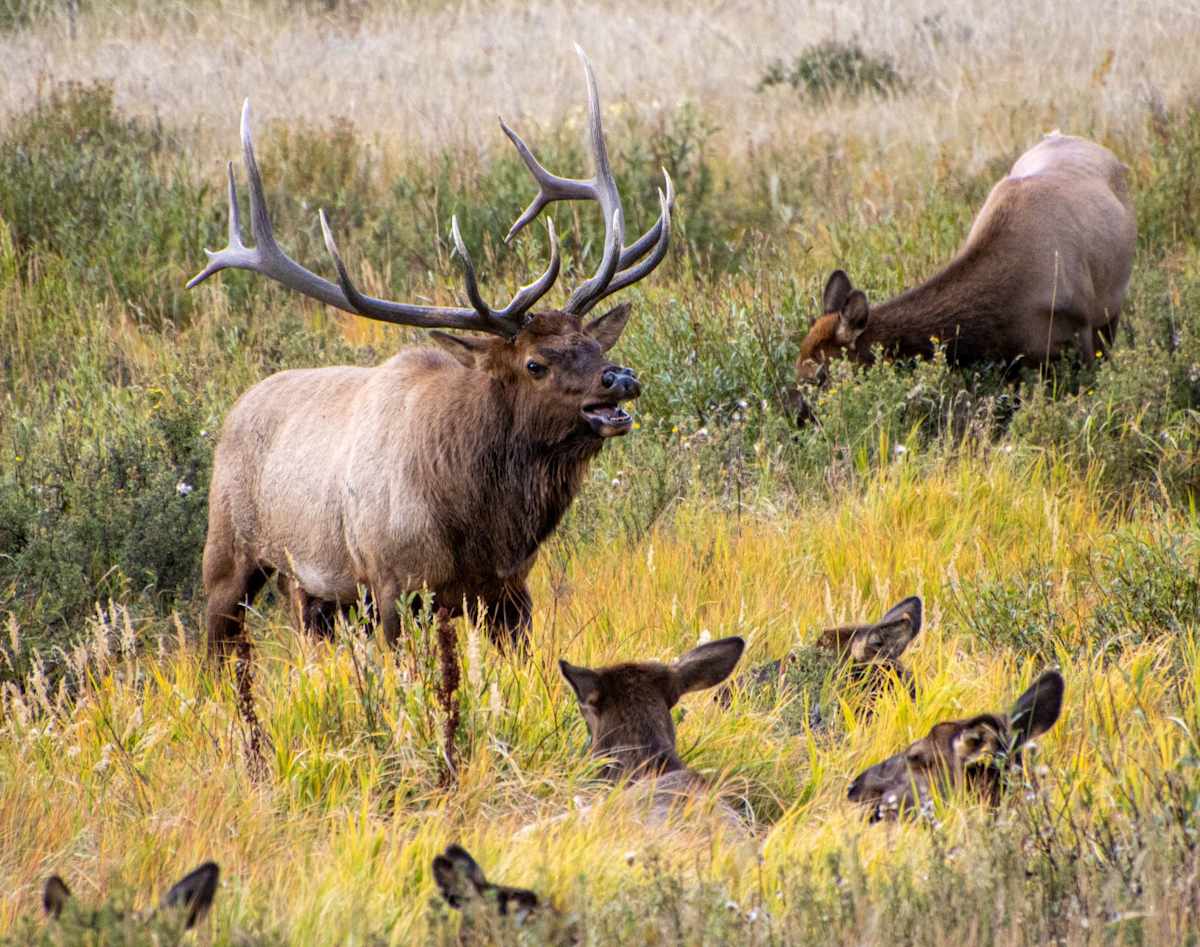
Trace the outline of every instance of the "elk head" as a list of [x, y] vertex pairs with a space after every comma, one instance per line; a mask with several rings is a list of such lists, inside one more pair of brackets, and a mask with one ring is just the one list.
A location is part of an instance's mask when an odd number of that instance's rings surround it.
[[432, 861], [433, 875], [443, 897], [450, 906], [457, 910], [466, 910], [476, 906], [487, 905], [502, 917], [511, 917], [519, 924], [544, 907], [536, 893], [530, 890], [494, 884], [488, 881], [480, 866], [466, 850], [457, 844], [452, 844]]
[[540, 278], [521, 288], [504, 308], [493, 308], [481, 296], [474, 267], [454, 218], [450, 237], [464, 269], [465, 291], [472, 308], [422, 306], [382, 300], [365, 295], [355, 287], [342, 260], [323, 210], [319, 214], [325, 242], [339, 277], [336, 285], [295, 263], [275, 242], [251, 140], [248, 100], [243, 109], [241, 135], [249, 186], [254, 248], [247, 248], [242, 240], [233, 165], [229, 165], [230, 226], [228, 247], [209, 254], [209, 265], [188, 283], [189, 288], [227, 267], [256, 271], [298, 292], [348, 312], [391, 323], [424, 328], [447, 328], [485, 333], [493, 339], [435, 333], [434, 339], [468, 369], [485, 372], [509, 395], [516, 419], [537, 419], [542, 436], [558, 442], [574, 434], [600, 438], [624, 435], [633, 423], [621, 404], [637, 397], [641, 388], [633, 372], [606, 359], [630, 316], [627, 303], [585, 324], [583, 319], [599, 301], [645, 277], [662, 261], [668, 248], [674, 199], [673, 183], [664, 169], [665, 191], [659, 190], [660, 215], [656, 223], [630, 245], [625, 244], [624, 210], [608, 158], [595, 77], [584, 52], [577, 46], [588, 88], [589, 130], [595, 175], [587, 181], [560, 177], [544, 169], [523, 141], [502, 119], [500, 123], [540, 188], [538, 194], [509, 231], [506, 243], [554, 201], [587, 200], [598, 203], [605, 221], [604, 251], [596, 273], [573, 291], [561, 309], [530, 315], [531, 308], [551, 289], [561, 269], [553, 221], [547, 221], [551, 251], [550, 264]]
[[937, 723], [927, 735], [896, 755], [866, 770], [853, 781], [847, 794], [850, 801], [871, 806], [871, 821], [897, 817], [901, 812], [911, 813], [930, 803], [935, 793], [960, 785], [980, 793], [989, 804], [998, 803], [1007, 771], [1020, 764], [1025, 744], [1053, 727], [1061, 712], [1064, 683], [1059, 671], [1046, 671], [1019, 697], [1009, 714], [983, 714], [968, 719]]
[[[162, 897], [159, 907], [159, 913], [169, 913], [183, 921], [184, 929], [191, 929], [208, 911], [214, 898], [219, 878], [219, 867], [213, 862], [206, 862], [191, 872], [169, 889]], [[102, 919], [101, 911], [82, 912], [73, 908], [73, 898], [70, 890], [61, 877], [55, 875], [46, 880], [43, 890], [43, 909], [47, 917], [58, 920], [67, 911], [69, 915], [73, 910], [78, 916], [74, 919], [85, 929], [94, 929]]]
[[859, 352], [856, 344], [868, 325], [869, 307], [866, 295], [862, 290], [855, 289], [846, 273], [840, 269], [834, 271], [827, 281], [823, 295], [823, 315], [816, 320], [801, 343], [800, 351], [795, 364], [798, 384], [821, 384], [825, 379], [829, 362], [843, 355], [848, 355], [858, 361], [865, 361], [866, 357]]
[[685, 769], [676, 752], [676, 734], [670, 711], [684, 694], [716, 686], [728, 677], [742, 655], [746, 643], [739, 637], [731, 637], [699, 645], [670, 665], [651, 662], [619, 664], [597, 669], [575, 666], [560, 659], [562, 673], [574, 691], [589, 732], [592, 754], [613, 759], [606, 774], [612, 777], [652, 775]]

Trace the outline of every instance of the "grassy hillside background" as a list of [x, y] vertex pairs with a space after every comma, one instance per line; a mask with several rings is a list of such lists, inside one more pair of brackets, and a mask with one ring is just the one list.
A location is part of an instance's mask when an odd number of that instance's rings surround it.
[[[58, 871], [83, 899], [143, 905], [196, 862], [215, 857], [225, 874], [204, 938], [215, 944], [452, 941], [458, 928], [436, 901], [428, 862], [448, 841], [462, 841], [498, 880], [537, 888], [577, 918], [591, 942], [1188, 943], [1198, 925], [1200, 815], [1200, 56], [1200, 8], [1143, 3], [779, 4], [549, 5], [329, 2], [0, 2], [0, 621], [0, 936], [18, 944], [49, 935], [36, 919], [41, 880]], [[593, 57], [631, 230], [654, 220], [659, 166], [669, 168], [681, 191], [671, 258], [634, 292], [635, 314], [617, 352], [644, 380], [635, 432], [604, 450], [585, 490], [533, 574], [537, 626], [530, 660], [514, 664], [463, 625], [459, 780], [445, 786], [439, 677], [429, 630], [417, 627], [398, 661], [352, 628], [327, 645], [300, 639], [268, 596], [249, 622], [258, 647], [257, 710], [270, 739], [266, 780], [252, 780], [232, 679], [202, 667], [199, 571], [213, 443], [228, 406], [255, 381], [284, 367], [377, 362], [421, 334], [340, 316], [248, 275], [226, 273], [190, 293], [182, 285], [224, 237], [223, 161], [236, 157], [239, 101], [252, 96], [259, 154], [281, 244], [324, 273], [316, 207], [326, 207], [351, 265], [373, 293], [449, 304], [461, 295], [447, 230], [456, 213], [492, 297], [511, 291], [546, 259], [536, 227], [508, 249], [501, 239], [533, 189], [494, 120], [502, 112], [554, 171], [585, 174], [577, 39]], [[1132, 286], [1114, 357], [1087, 373], [1065, 364], [1045, 378], [948, 369], [942, 361], [839, 371], [813, 403], [820, 423], [797, 431], [781, 410], [797, 345], [833, 265], [880, 299], [931, 273], [956, 250], [991, 185], [1019, 153], [1052, 127], [1102, 140], [1130, 166], [1141, 232]], [[749, 668], [839, 622], [872, 619], [909, 593], [924, 596], [927, 626], [911, 652], [918, 697], [891, 687], [874, 708], [846, 681], [825, 681], [826, 730], [795, 729], [796, 708], [738, 693], [729, 709], [693, 694], [678, 712], [680, 749], [745, 815], [742, 835], [700, 810], [668, 830], [647, 825], [586, 757], [586, 730], [556, 664], [672, 658], [706, 637], [745, 635]], [[931, 821], [872, 827], [844, 799], [850, 778], [947, 718], [1003, 709], [1049, 663], [1068, 680], [1064, 717], [1038, 748], [1039, 780], [992, 817], [966, 797], [942, 800]], [[562, 288], [590, 273], [601, 228], [592, 208], [558, 209], [566, 254]]]

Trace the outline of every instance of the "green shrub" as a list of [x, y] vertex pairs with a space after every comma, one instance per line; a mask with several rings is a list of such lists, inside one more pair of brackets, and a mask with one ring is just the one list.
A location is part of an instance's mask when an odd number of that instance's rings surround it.
[[830, 39], [808, 47], [787, 64], [780, 60], [773, 61], [757, 85], [758, 91], [784, 85], [815, 101], [826, 102], [837, 94], [853, 98], [867, 93], [884, 94], [903, 90], [906, 84], [891, 59], [885, 56], [868, 53], [856, 42], [846, 42]]

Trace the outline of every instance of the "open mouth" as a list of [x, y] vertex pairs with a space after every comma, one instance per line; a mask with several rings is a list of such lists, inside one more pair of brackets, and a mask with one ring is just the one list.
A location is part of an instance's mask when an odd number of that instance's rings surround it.
[[581, 411], [582, 416], [589, 425], [594, 433], [602, 437], [619, 436], [628, 432], [632, 426], [632, 416], [618, 404], [606, 403], [595, 403], [582, 406]]

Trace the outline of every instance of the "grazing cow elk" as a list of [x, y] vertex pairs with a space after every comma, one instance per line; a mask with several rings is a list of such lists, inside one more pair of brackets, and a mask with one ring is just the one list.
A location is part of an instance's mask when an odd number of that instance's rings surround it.
[[795, 367], [799, 384], [820, 382], [828, 362], [839, 354], [869, 364], [876, 344], [892, 357], [932, 356], [937, 339], [946, 344], [948, 360], [956, 364], [1023, 360], [1042, 364], [1074, 348], [1086, 365], [1113, 340], [1130, 276], [1136, 240], [1136, 223], [1126, 181], [1127, 169], [1109, 150], [1091, 141], [1054, 132], [1023, 154], [989, 195], [961, 250], [945, 269], [921, 285], [873, 308], [841, 269], [831, 274], [824, 291], [822, 316], [816, 320], [802, 343]]
[[[814, 645], [792, 650], [781, 659], [756, 667], [719, 691], [716, 699], [728, 707], [735, 686], [756, 693], [768, 692], [775, 696], [800, 690], [808, 693], [808, 725], [815, 728], [823, 724], [819, 701], [821, 686], [833, 675], [844, 675], [852, 681], [860, 683], [870, 696], [876, 694], [893, 674], [914, 694], [915, 689], [911, 674], [900, 659], [921, 630], [923, 618], [922, 600], [914, 595], [893, 606], [877, 623], [833, 628], [822, 631]], [[804, 710], [804, 702], [794, 700], [789, 706]]]
[[[219, 878], [219, 867], [211, 861], [199, 866], [174, 885], [163, 895], [157, 912], [134, 919], [143, 924], [153, 919], [183, 924], [183, 929], [191, 929], [208, 911], [214, 898]], [[45, 882], [42, 899], [43, 909], [48, 918], [65, 920], [81, 931], [102, 930], [105, 925], [125, 921], [125, 916], [114, 910], [89, 910], [76, 907], [70, 890], [61, 877], [54, 875]]]
[[900, 753], [866, 770], [852, 782], [848, 795], [850, 801], [871, 806], [871, 822], [917, 811], [931, 803], [934, 793], [962, 784], [992, 805], [998, 804], [1009, 771], [1020, 767], [1026, 744], [1051, 728], [1060, 716], [1065, 683], [1059, 671], [1046, 671], [1018, 699], [1009, 714], [983, 714], [967, 719], [939, 723], [925, 736]]
[[473, 265], [454, 220], [452, 234], [472, 308], [445, 308], [391, 302], [362, 295], [350, 280], [322, 211], [320, 223], [339, 278], [336, 286], [298, 265], [275, 243], [250, 136], [248, 103], [241, 130], [256, 247], [242, 243], [232, 162], [229, 167], [230, 245], [215, 254], [189, 287], [228, 267], [256, 271], [297, 292], [353, 314], [402, 325], [484, 332], [493, 338], [431, 333], [442, 349], [408, 348], [376, 368], [335, 367], [280, 372], [255, 385], [235, 404], [225, 423], [215, 455], [203, 567], [210, 654], [224, 655], [242, 642], [244, 609], [273, 572], [283, 573], [300, 615], [329, 614], [304, 602], [353, 603], [365, 586], [391, 643], [401, 630], [395, 602], [409, 593], [432, 592], [440, 607], [481, 616], [497, 641], [522, 640], [531, 623], [532, 603], [525, 583], [541, 543], [552, 533], [579, 489], [588, 464], [609, 438], [627, 434], [633, 422], [622, 406], [641, 392], [635, 373], [608, 360], [631, 312], [627, 302], [585, 324], [583, 317], [605, 297], [642, 279], [660, 263], [668, 248], [674, 193], [668, 175], [656, 224], [630, 245], [624, 245], [624, 209], [609, 164], [595, 79], [587, 58], [577, 49], [584, 65], [595, 176], [589, 180], [564, 179], [545, 170], [515, 131], [500, 123], [539, 186], [538, 194], [509, 231], [509, 240], [554, 200], [595, 200], [603, 214], [607, 234], [597, 273], [575, 289], [561, 310], [528, 314], [557, 278], [560, 258], [550, 222], [551, 261], [545, 273], [498, 310], [481, 298]]
[[665, 816], [681, 799], [704, 791], [703, 777], [686, 767], [676, 752], [676, 734], [670, 710], [684, 694], [716, 686], [730, 675], [746, 647], [741, 637], [729, 637], [695, 647], [670, 665], [653, 662], [619, 664], [598, 669], [579, 667], [560, 659], [560, 669], [574, 691], [591, 738], [591, 751], [595, 756], [609, 758], [604, 774], [611, 779], [657, 778], [653, 802], [656, 816]]

